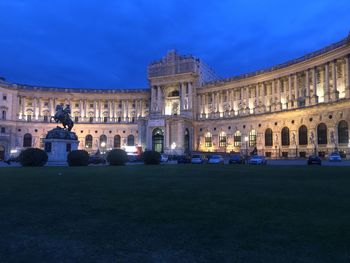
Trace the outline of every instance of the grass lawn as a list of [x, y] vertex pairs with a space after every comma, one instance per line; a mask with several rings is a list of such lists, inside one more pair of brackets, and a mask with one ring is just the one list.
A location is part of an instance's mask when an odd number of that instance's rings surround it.
[[172, 165], [150, 166], [136, 165], [120, 167], [94, 167], [72, 168], [65, 167], [25, 168], [0, 168], [0, 262], [235, 262], [350, 262], [350, 167], [265, 166], [261, 167], [219, 165]]

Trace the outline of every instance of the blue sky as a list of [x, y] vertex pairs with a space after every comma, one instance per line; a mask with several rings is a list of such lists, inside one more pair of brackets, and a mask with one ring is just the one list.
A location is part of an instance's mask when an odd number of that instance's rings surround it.
[[164, 56], [167, 50], [176, 48], [180, 54], [192, 54], [202, 59], [221, 77], [229, 77], [278, 64], [318, 49], [346, 37], [350, 30], [350, 1], [341, 0], [333, 1], [296, 0], [292, 1], [275, 0], [269, 1], [198, 1], [118, 0], [0, 0], [0, 75], [11, 82], [47, 86], [87, 88], [144, 88], [148, 86], [146, 68], [149, 63]]

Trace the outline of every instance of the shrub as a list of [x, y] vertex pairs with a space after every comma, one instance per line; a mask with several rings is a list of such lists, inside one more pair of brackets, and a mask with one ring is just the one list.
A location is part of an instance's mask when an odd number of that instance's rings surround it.
[[36, 148], [27, 148], [20, 153], [19, 158], [19, 162], [20, 162], [22, 166], [44, 166], [46, 163], [48, 159], [48, 156], [46, 152], [40, 149]]
[[87, 151], [83, 150], [74, 150], [69, 153], [67, 157], [67, 161], [69, 166], [87, 166], [89, 163], [89, 155]]
[[124, 164], [128, 161], [128, 157], [125, 151], [121, 149], [114, 149], [110, 151], [109, 151], [107, 155], [107, 161], [108, 161], [110, 165], [126, 165]]
[[144, 164], [149, 165], [156, 165], [160, 164], [161, 158], [161, 154], [159, 152], [155, 151], [151, 150], [153, 151], [145, 151], [143, 154], [143, 156]]

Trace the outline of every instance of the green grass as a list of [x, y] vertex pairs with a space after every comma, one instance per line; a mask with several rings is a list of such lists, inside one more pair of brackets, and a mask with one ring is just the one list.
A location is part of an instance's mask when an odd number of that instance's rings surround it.
[[275, 166], [259, 167], [219, 165], [170, 165], [152, 166], [134, 165], [136, 166], [110, 167], [58, 168], [54, 167], [36, 168], [0, 168], [0, 262], [283, 262], [350, 262], [350, 169], [346, 167], [333, 167]]

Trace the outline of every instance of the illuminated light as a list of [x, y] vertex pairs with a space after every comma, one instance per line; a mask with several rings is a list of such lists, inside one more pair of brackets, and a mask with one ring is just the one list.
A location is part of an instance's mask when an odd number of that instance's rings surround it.
[[136, 146], [123, 146], [123, 148], [128, 155], [138, 155], [138, 150]]
[[11, 149], [10, 152], [11, 154], [15, 154], [19, 151], [16, 149]]
[[246, 137], [244, 138], [245, 142], [248, 142], [248, 136], [244, 136]]
[[176, 143], [174, 141], [171, 145], [171, 149], [174, 150], [176, 147]]
[[105, 141], [104, 143], [103, 141], [101, 144], [101, 147], [105, 147], [106, 145]]

